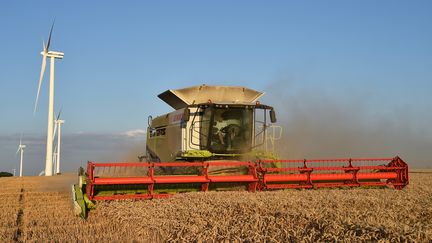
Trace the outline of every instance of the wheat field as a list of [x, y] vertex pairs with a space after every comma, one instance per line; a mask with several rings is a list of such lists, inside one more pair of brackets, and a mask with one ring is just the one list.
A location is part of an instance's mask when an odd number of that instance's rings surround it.
[[366, 241], [404, 241], [430, 242], [432, 238], [432, 173], [410, 173], [410, 186], [400, 191], [389, 189], [352, 189], [292, 190], [252, 193], [242, 192], [231, 192], [183, 193], [169, 199], [156, 200], [99, 202], [96, 210], [92, 211], [86, 221], [74, 216], [71, 209], [70, 184], [76, 181], [75, 175], [66, 175], [49, 177], [0, 178], [1, 187], [0, 192], [0, 242], [87, 242], [178, 241], [265, 241], [269, 242]]

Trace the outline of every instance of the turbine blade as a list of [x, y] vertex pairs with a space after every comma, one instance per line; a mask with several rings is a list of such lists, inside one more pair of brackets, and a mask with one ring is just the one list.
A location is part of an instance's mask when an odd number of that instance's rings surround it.
[[59, 120], [62, 110], [62, 107], [61, 107], [57, 117], [57, 120]]
[[55, 20], [54, 18], [50, 31], [48, 41], [46, 47], [46, 51], [48, 51], [50, 46], [51, 38], [52, 33], [55, 21]]
[[57, 126], [58, 126], [56, 121], [58, 120], [54, 121], [55, 125], [54, 123], [54, 130], [52, 140], [54, 141], [56, 134], [57, 130]]
[[16, 153], [17, 155], [20, 150], [21, 148], [22, 150], [22, 132], [21, 132], [19, 145], [17, 150]]
[[53, 158], [53, 163], [55, 161], [56, 155], [56, 151], [54, 150], [52, 154]]
[[35, 113], [37, 108], [39, 95], [40, 94], [40, 90], [43, 79], [44, 74], [46, 66], [46, 57], [47, 59], [46, 53], [43, 54], [42, 65], [41, 70], [40, 77], [38, 85], [38, 89], [36, 98], [34, 110], [34, 115]]
[[53, 152], [53, 158], [52, 160], [53, 166], [54, 171], [56, 166], [57, 160], [57, 155], [56, 157], [57, 149], [57, 145], [56, 145]]

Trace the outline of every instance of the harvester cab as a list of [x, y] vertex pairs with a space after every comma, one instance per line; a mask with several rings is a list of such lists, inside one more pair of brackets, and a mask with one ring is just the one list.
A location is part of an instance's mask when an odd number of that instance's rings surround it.
[[279, 160], [274, 153], [274, 142], [281, 138], [282, 128], [274, 125], [276, 121], [276, 113], [273, 107], [261, 104], [258, 100], [264, 93], [243, 87], [217, 86], [202, 85], [176, 90], [168, 90], [160, 94], [160, 98], [172, 107], [174, 111], [154, 118], [150, 116], [148, 122], [146, 146], [146, 155], [139, 157], [139, 162], [119, 162], [111, 163], [88, 162], [86, 171], [80, 170], [78, 184], [72, 186], [72, 196], [76, 214], [85, 218], [89, 210], [95, 207], [95, 202], [99, 200], [166, 198], [180, 192], [218, 190], [246, 190], [250, 192], [290, 188], [303, 189], [351, 187], [391, 187], [402, 190], [409, 183], [408, 166], [399, 156], [389, 158], [356, 158]]
[[268, 159], [274, 158], [269, 143], [281, 137], [282, 128], [270, 125], [276, 122], [276, 114], [273, 107], [261, 104], [258, 100], [264, 93], [243, 87], [211, 86], [202, 85], [178, 90], [168, 90], [158, 96], [176, 110], [172, 112], [155, 118], [149, 117], [149, 126], [147, 132], [146, 154], [149, 161], [153, 162], [164, 161], [201, 161], [227, 159], [236, 159], [248, 157], [254, 157], [258, 154], [267, 154]]

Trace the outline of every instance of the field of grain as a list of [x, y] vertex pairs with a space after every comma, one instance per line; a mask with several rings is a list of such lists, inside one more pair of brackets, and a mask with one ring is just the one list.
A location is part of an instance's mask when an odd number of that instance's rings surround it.
[[291, 190], [255, 193], [239, 192], [216, 192], [179, 194], [172, 198], [162, 200], [101, 202], [85, 221], [72, 215], [69, 187], [76, 179], [74, 175], [65, 175], [48, 178], [43, 177], [1, 178], [0, 201], [0, 242], [21, 242], [72, 241], [109, 242], [152, 241], [266, 241], [270, 242], [287, 241], [343, 241], [361, 240], [374, 241], [383, 239], [390, 241], [412, 241], [427, 242], [432, 240], [432, 173], [411, 173], [410, 185], [402, 191], [390, 189], [359, 189]]

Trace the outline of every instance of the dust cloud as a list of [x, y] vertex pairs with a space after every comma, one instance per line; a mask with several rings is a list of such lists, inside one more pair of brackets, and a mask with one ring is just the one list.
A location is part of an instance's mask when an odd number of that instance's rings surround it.
[[278, 125], [283, 126], [283, 136], [276, 146], [276, 150], [281, 158], [288, 159], [350, 157], [392, 157], [398, 155], [413, 168], [431, 168], [430, 153], [432, 146], [432, 133], [431, 128], [427, 126], [432, 120], [431, 116], [426, 117], [427, 111], [416, 111], [410, 106], [405, 106], [393, 103], [381, 104], [379, 99], [367, 92], [355, 91], [351, 93], [330, 95], [320, 90], [291, 88], [289, 83], [279, 82], [271, 85], [267, 88], [265, 102], [275, 107], [278, 117]]
[[[301, 89], [289, 82], [281, 81], [270, 84], [265, 90], [266, 94], [261, 101], [276, 108], [278, 120], [277, 124], [283, 128], [283, 136], [276, 144], [276, 149], [280, 158], [287, 159], [351, 157], [390, 157], [399, 156], [413, 168], [432, 168], [430, 152], [432, 148], [432, 128], [427, 125], [432, 124], [432, 115], [427, 111], [415, 109], [415, 101], [410, 104], [401, 104], [389, 94], [374, 94], [365, 90], [347, 90], [343, 93], [331, 92], [326, 92], [317, 88], [305, 88]], [[145, 154], [145, 141], [134, 142], [120, 157], [121, 161], [137, 162], [139, 155]]]
[[132, 145], [120, 155], [120, 160], [126, 162], [139, 162], [139, 158], [137, 157], [145, 155], [146, 142], [144, 141], [138, 141], [140, 142], [136, 142]]

